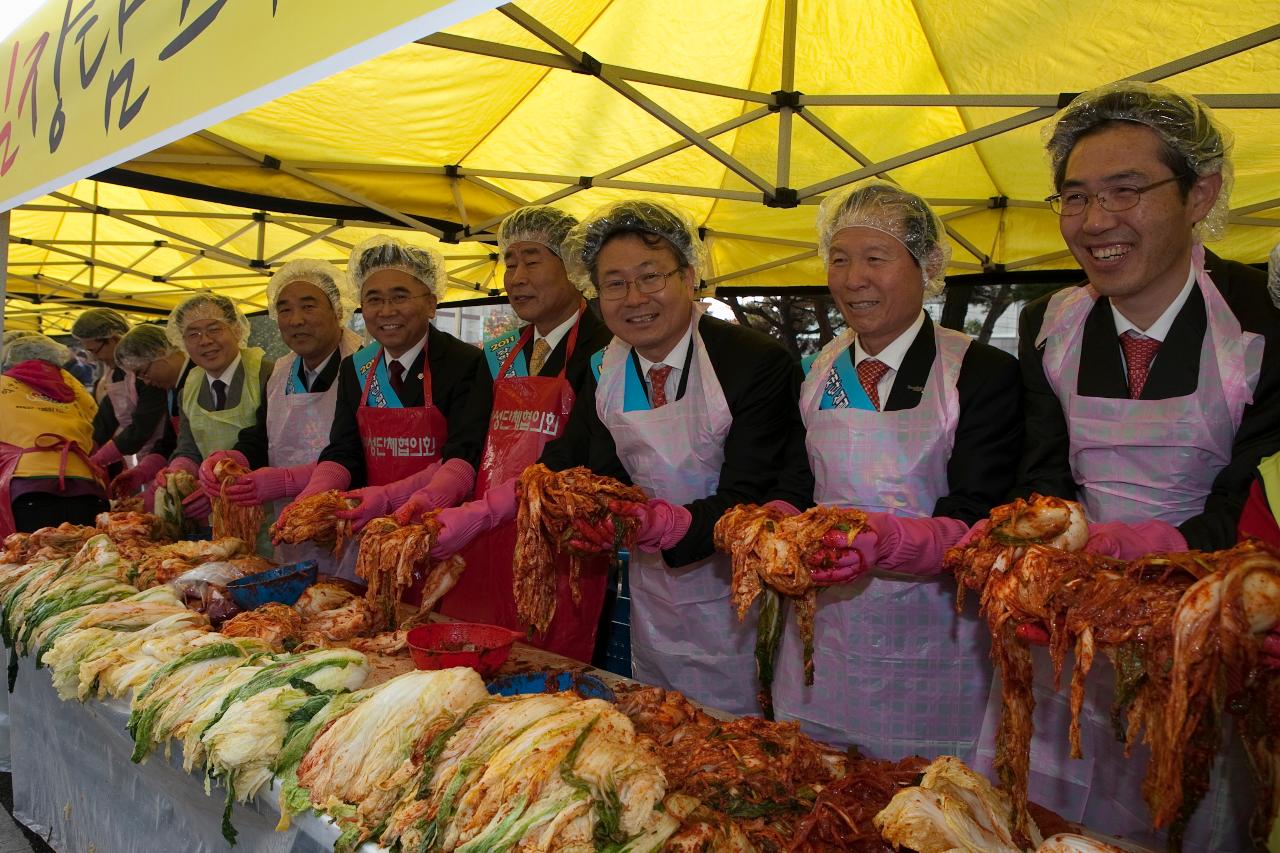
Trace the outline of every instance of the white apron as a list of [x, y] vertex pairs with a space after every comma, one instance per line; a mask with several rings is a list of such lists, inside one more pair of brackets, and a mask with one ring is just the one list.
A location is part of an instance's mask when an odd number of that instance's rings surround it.
[[[1044, 370], [1068, 420], [1072, 471], [1090, 522], [1137, 522], [1156, 518], [1175, 525], [1201, 512], [1215, 477], [1230, 459], [1235, 431], [1256, 385], [1264, 341], [1259, 335], [1245, 332], [1204, 269], [1202, 245], [1193, 251], [1196, 280], [1206, 305], [1207, 329], [1202, 346], [1196, 393], [1184, 397], [1160, 400], [1086, 398], [1075, 394], [1083, 328], [1099, 294], [1092, 287], [1074, 288], [1051, 297], [1037, 345], [1044, 343]], [[1033, 646], [1035, 711], [1029, 786], [1030, 799], [1096, 831], [1162, 848], [1164, 836], [1150, 830], [1150, 815], [1141, 794], [1149, 751], [1137, 744], [1127, 760], [1110, 720], [1115, 673], [1109, 661], [1099, 653], [1087, 681], [1081, 720], [1082, 759], [1069, 758], [1069, 656], [1064, 667], [1062, 692], [1054, 692], [1048, 650]], [[1185, 835], [1184, 850], [1247, 851], [1247, 825], [1253, 802], [1244, 752], [1237, 744], [1217, 758], [1212, 782]], [[1001, 704], [999, 684], [993, 684], [979, 749], [980, 768], [991, 773]]]
[[[681, 691], [693, 700], [737, 715], [757, 712], [754, 652], [756, 609], [740, 624], [730, 603], [731, 567], [727, 556], [718, 553], [701, 562], [676, 568], [667, 567], [660, 553], [645, 553], [633, 549], [629, 562], [633, 678], [641, 682]], [[696, 328], [703, 309], [696, 305], [691, 319], [693, 351], [685, 395], [658, 409], [623, 411], [628, 372], [635, 374], [630, 347], [615, 337], [604, 353], [596, 399], [597, 413], [615, 441], [618, 456], [635, 484], [648, 494], [680, 505], [708, 496], [716, 490], [732, 416]]]
[[[266, 422], [269, 466], [274, 467], [290, 467], [314, 463], [328, 444], [336, 403], [338, 383], [337, 376], [327, 390], [319, 393], [303, 392], [300, 387], [290, 388], [292, 378], [296, 376], [298, 355], [293, 354], [277, 361], [267, 384], [268, 405]], [[348, 543], [340, 559], [336, 559], [329, 550], [308, 542], [293, 545], [283, 544], [275, 545], [275, 561], [282, 563], [291, 563], [315, 558], [322, 573], [338, 575], [353, 580], [357, 579], [354, 570], [357, 549], [355, 541]], [[360, 348], [361, 340], [355, 332], [344, 328], [339, 344], [338, 359], [345, 358]], [[291, 498], [273, 501], [272, 521], [277, 517]]]
[[[842, 745], [854, 744], [873, 757], [895, 760], [914, 753], [930, 758], [949, 753], [971, 762], [984, 713], [992, 672], [987, 628], [978, 618], [973, 596], [964, 617], [955, 615], [955, 581], [949, 574], [928, 577], [876, 571], [854, 583], [821, 591], [815, 620], [814, 685], [804, 687], [801, 643], [793, 619], [788, 619], [776, 666], [774, 700], [779, 719], [795, 719], [814, 738]], [[936, 355], [920, 403], [910, 410], [882, 411], [819, 407], [837, 358], [853, 346], [854, 334], [849, 330], [827, 345], [815, 360], [802, 387], [800, 401], [817, 503], [913, 517], [929, 517], [937, 500], [948, 492], [947, 466], [959, 417], [958, 380], [969, 337], [934, 325]]]
[[[111, 382], [109, 373], [100, 384], [105, 386], [105, 396], [111, 400], [113, 411], [118, 423], [117, 434], [131, 424], [137, 404], [137, 391], [135, 383], [136, 378], [133, 373], [124, 370], [124, 379], [119, 382]], [[153, 433], [136, 453], [125, 457], [126, 467], [132, 467], [136, 461], [149, 455], [157, 441], [162, 437], [164, 430], [164, 421], [163, 416], [157, 423]]]

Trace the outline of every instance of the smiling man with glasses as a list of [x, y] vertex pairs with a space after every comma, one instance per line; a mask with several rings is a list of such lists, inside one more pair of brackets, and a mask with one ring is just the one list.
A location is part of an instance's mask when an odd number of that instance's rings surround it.
[[[1258, 461], [1280, 445], [1280, 317], [1268, 298], [1264, 273], [1206, 252], [1202, 240], [1220, 236], [1225, 226], [1232, 173], [1229, 136], [1200, 102], [1162, 86], [1126, 81], [1085, 93], [1070, 104], [1047, 133], [1056, 192], [1046, 200], [1058, 215], [1061, 234], [1089, 282], [1028, 304], [1021, 317], [1019, 340], [1027, 439], [1020, 469], [1020, 494], [1034, 492], [1082, 501], [1089, 521], [1089, 551], [1132, 560], [1152, 552], [1226, 548], [1235, 543], [1237, 522]], [[1112, 731], [1109, 695], [1101, 699], [1090, 685], [1082, 718], [1083, 761], [1067, 757], [1065, 701], [1054, 692], [1047, 657], [1037, 667], [1035, 738], [1032, 748], [1030, 798], [1071, 820], [1140, 843], [1157, 846], [1141, 796], [1146, 761], [1125, 759]], [[1228, 851], [1250, 849], [1247, 830], [1253, 797], [1248, 783], [1233, 789], [1223, 780], [1243, 774], [1243, 757], [1236, 754], [1216, 777], [1185, 833], [1185, 849]], [[1044, 633], [1025, 628], [1027, 639], [1043, 639]]]

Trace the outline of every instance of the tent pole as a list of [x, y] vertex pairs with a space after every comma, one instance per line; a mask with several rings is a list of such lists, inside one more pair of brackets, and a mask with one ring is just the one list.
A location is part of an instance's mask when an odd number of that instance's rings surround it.
[[[783, 11], [783, 24], [780, 90], [784, 92], [792, 92], [794, 87], [797, 17], [797, 0], [785, 0]], [[779, 188], [789, 186], [791, 159], [793, 109], [789, 104], [781, 104], [778, 111], [779, 116], [776, 168], [776, 183]]]
[[274, 264], [282, 258], [315, 242], [322, 240], [334, 232], [340, 230], [340, 226], [333, 225], [317, 233], [312, 233], [302, 240], [276, 253], [270, 257], [265, 259], [266, 264]]
[[1203, 50], [1133, 75], [1123, 79], [1153, 82], [1182, 73], [1280, 39], [1280, 23]]
[[714, 286], [722, 282], [751, 275], [811, 258], [817, 257], [817, 249], [811, 249], [806, 251], [744, 269], [708, 278], [704, 282], [709, 286]]

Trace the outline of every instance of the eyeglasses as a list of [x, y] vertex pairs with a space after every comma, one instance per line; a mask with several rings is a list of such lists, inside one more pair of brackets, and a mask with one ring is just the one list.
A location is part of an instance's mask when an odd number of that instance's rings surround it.
[[639, 275], [633, 279], [611, 279], [600, 283], [598, 287], [600, 299], [612, 301], [620, 300], [626, 297], [630, 285], [634, 284], [638, 292], [642, 294], [651, 294], [659, 292], [664, 289], [669, 278], [681, 271], [679, 267], [667, 273], [652, 272]]
[[184, 342], [190, 344], [198, 343], [202, 339], [216, 340], [226, 335], [230, 327], [223, 323], [217, 323], [203, 329], [197, 328], [192, 328], [185, 331], [183, 335]]
[[107, 344], [107, 339], [92, 339], [93, 342], [96, 342], [96, 347], [90, 347], [90, 341], [86, 341], [82, 342], [82, 347], [92, 356], [96, 358]]
[[397, 309], [405, 306], [410, 300], [428, 297], [432, 293], [422, 293], [424, 294], [410, 295], [399, 294], [389, 297], [373, 296], [361, 299], [362, 311], [372, 310], [377, 311], [387, 307]]
[[1073, 216], [1082, 214], [1087, 208], [1091, 199], [1095, 199], [1100, 209], [1110, 212], [1120, 212], [1131, 209], [1138, 205], [1144, 193], [1169, 183], [1179, 180], [1182, 176], [1177, 175], [1142, 187], [1120, 186], [1104, 188], [1097, 193], [1091, 193], [1081, 190], [1073, 190], [1048, 196], [1045, 200], [1054, 212], [1060, 216]]

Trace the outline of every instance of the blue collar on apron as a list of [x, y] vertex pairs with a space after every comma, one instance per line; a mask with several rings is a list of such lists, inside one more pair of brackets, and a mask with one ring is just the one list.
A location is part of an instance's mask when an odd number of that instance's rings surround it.
[[[499, 374], [505, 361], [518, 342], [524, 329], [520, 327], [499, 336], [486, 340], [482, 346], [492, 379], [504, 378]], [[516, 356], [504, 377], [528, 377], [527, 364], [523, 352]]]
[[391, 386], [389, 373], [386, 366], [386, 360], [381, 357], [382, 346], [376, 340], [362, 348], [352, 356], [359, 384], [363, 386], [371, 369], [375, 372], [370, 383], [367, 405], [378, 408], [406, 408]]
[[[641, 369], [638, 356], [632, 348], [628, 360], [630, 367], [625, 375], [623, 412], [650, 410], [651, 406], [645, 381], [641, 374]], [[676, 398], [681, 399], [686, 391], [696, 341], [691, 341], [687, 350]], [[605, 349], [601, 348], [590, 357], [590, 365], [597, 382], [600, 380]]]
[[[850, 408], [871, 411], [876, 411], [858, 378], [852, 359], [852, 345], [838, 355], [827, 375], [820, 410]], [[803, 361], [804, 372], [807, 376], [812, 366], [814, 357], [810, 356]]]
[[295, 363], [289, 374], [284, 391], [286, 395], [309, 393], [302, 380], [302, 373], [305, 368], [303, 360], [299, 357], [295, 356]]

